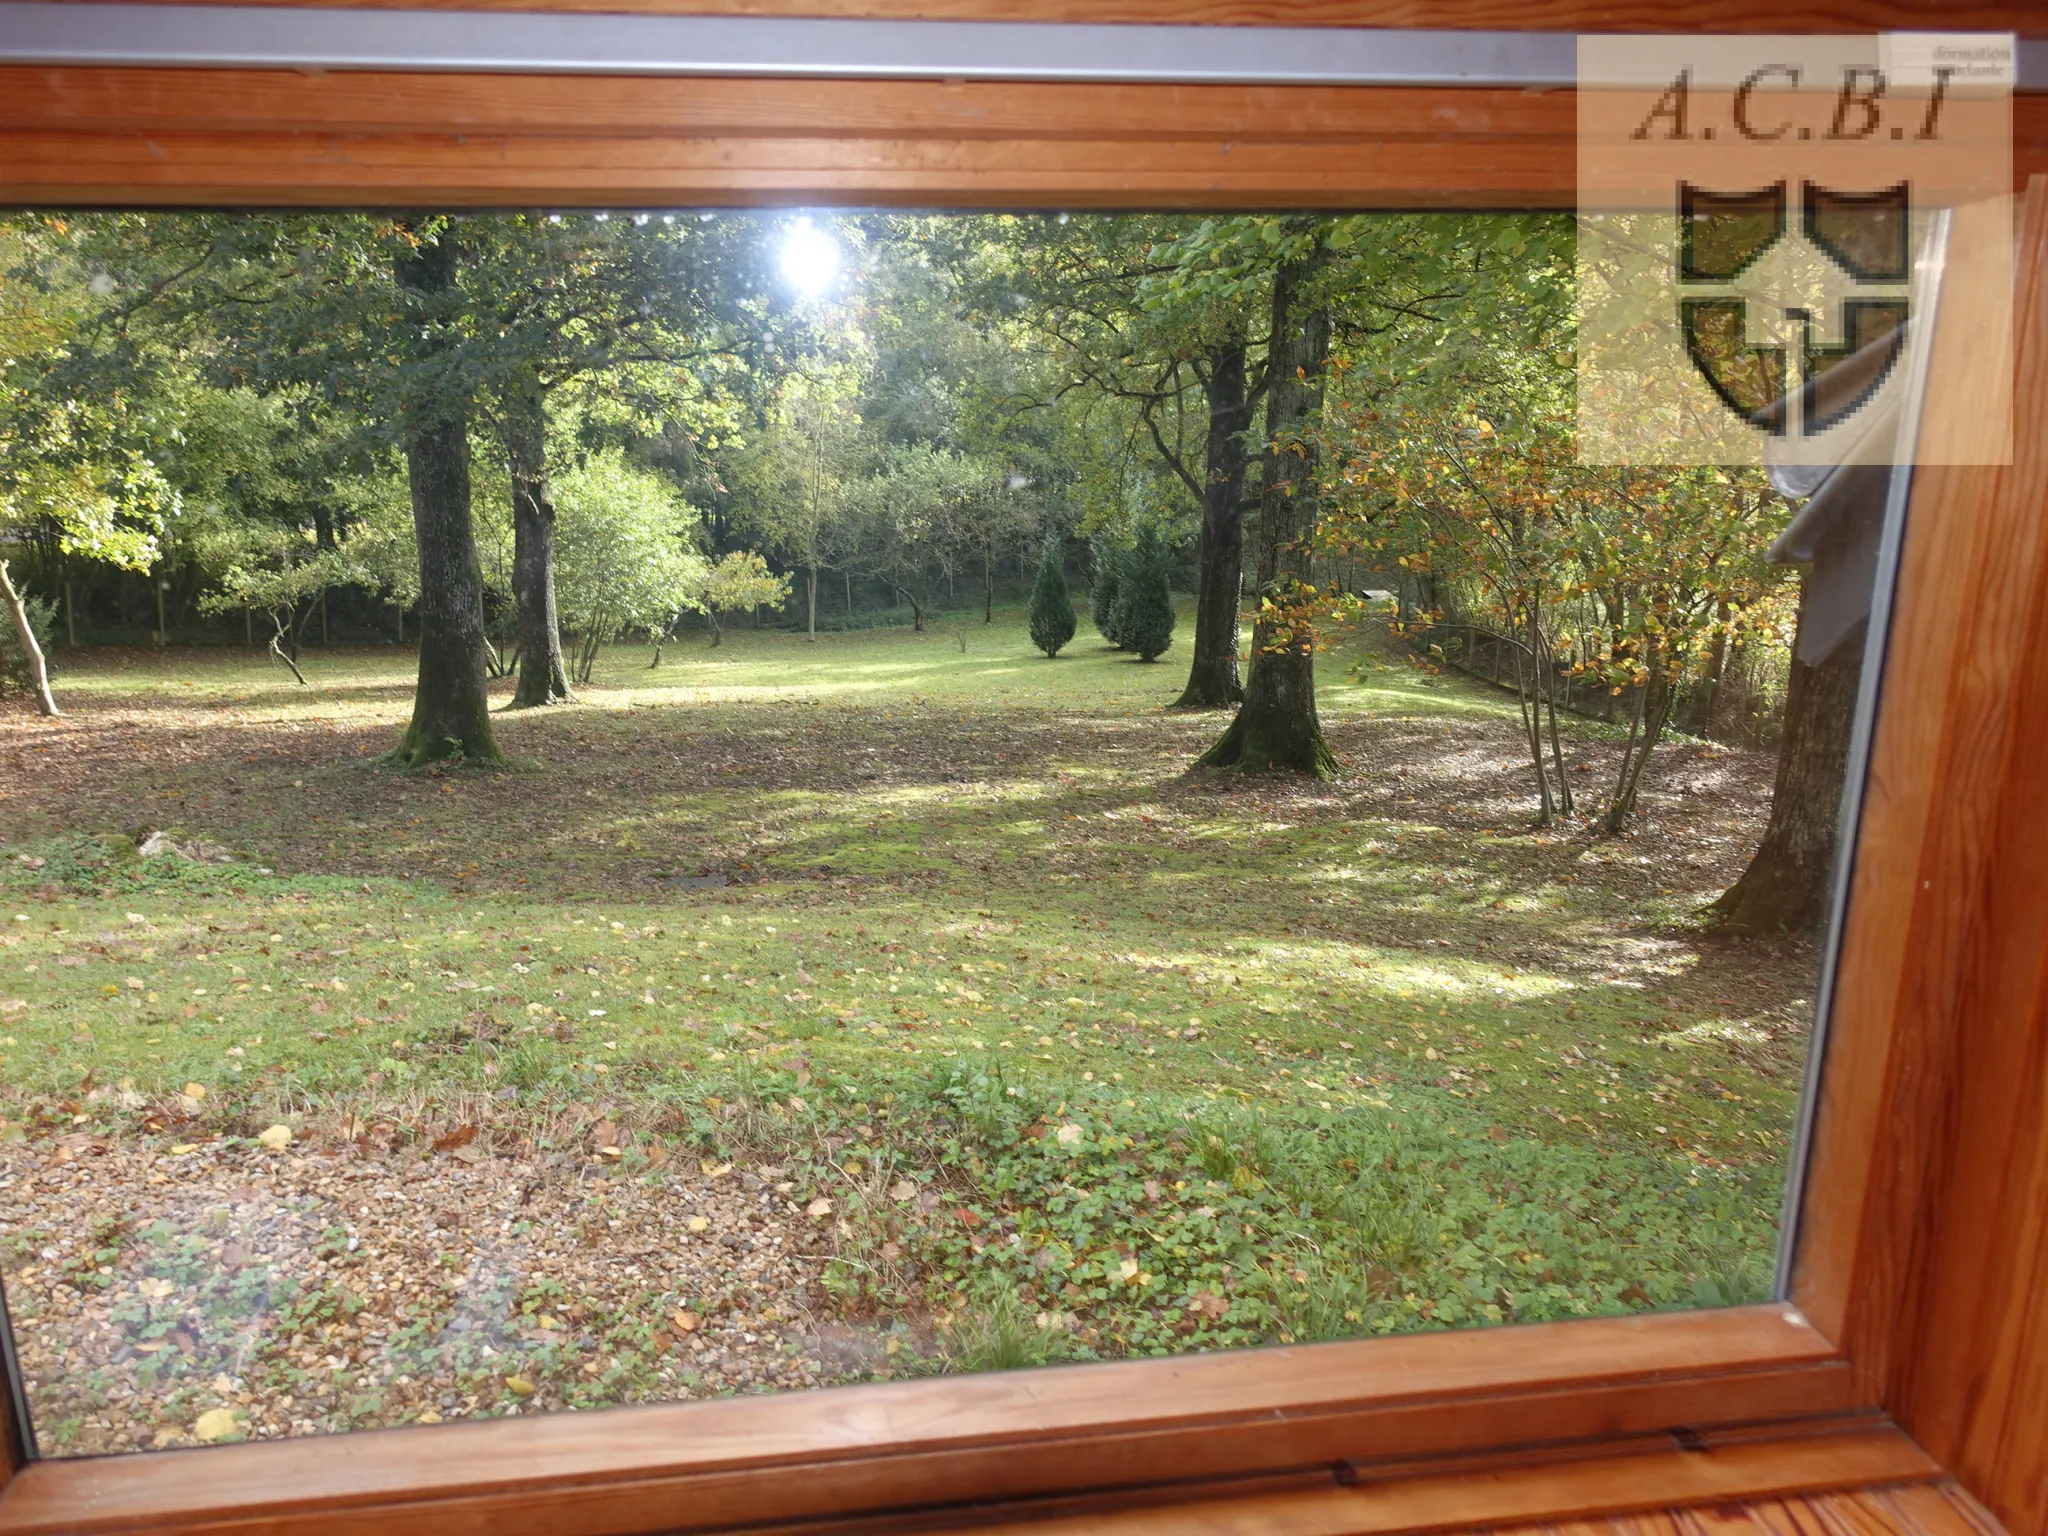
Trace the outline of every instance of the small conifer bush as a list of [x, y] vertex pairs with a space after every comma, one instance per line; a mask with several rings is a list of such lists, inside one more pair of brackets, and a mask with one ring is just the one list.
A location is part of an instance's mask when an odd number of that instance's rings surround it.
[[1028, 619], [1030, 636], [1035, 646], [1051, 660], [1074, 637], [1077, 622], [1065, 572], [1064, 550], [1059, 536], [1047, 537], [1029, 602]]
[[1094, 562], [1093, 581], [1091, 589], [1091, 618], [1099, 633], [1113, 648], [1122, 645], [1116, 630], [1116, 616], [1120, 589], [1128, 552], [1098, 540], [1093, 549]]
[[1135, 653], [1141, 661], [1150, 663], [1170, 648], [1175, 616], [1169, 584], [1170, 552], [1155, 530], [1143, 530], [1124, 567], [1114, 623], [1123, 648]]

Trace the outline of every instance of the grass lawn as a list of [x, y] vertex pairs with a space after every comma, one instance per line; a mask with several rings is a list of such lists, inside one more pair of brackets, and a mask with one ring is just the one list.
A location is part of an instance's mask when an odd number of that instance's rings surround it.
[[[397, 774], [373, 764], [408, 717], [413, 657], [395, 648], [309, 652], [306, 686], [238, 651], [63, 655], [61, 719], [0, 718], [0, 1255], [45, 1450], [104, 1450], [1142, 1353], [1755, 1299], [1766, 1288], [1816, 962], [1802, 944], [1703, 942], [1682, 918], [1738, 874], [1763, 823], [1771, 759], [1683, 739], [1660, 750], [1635, 835], [1604, 840], [1583, 824], [1532, 830], [1512, 697], [1363, 646], [1325, 660], [1321, 708], [1346, 776], [1333, 785], [1185, 777], [1223, 717], [1170, 713], [1186, 653], [1146, 667], [1084, 638], [1058, 662], [1035, 657], [1016, 613], [911, 632], [731, 633], [723, 646], [610, 652], [575, 706], [497, 718], [510, 771]], [[1567, 744], [1589, 802], [1612, 777], [1617, 744], [1587, 724]], [[187, 853], [135, 856], [155, 831]]]

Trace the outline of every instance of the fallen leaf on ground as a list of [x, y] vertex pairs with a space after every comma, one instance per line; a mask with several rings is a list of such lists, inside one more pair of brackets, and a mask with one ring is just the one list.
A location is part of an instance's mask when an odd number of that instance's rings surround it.
[[259, 1143], [273, 1151], [281, 1151], [290, 1143], [293, 1134], [289, 1126], [282, 1124], [275, 1124], [260, 1132], [256, 1139]]
[[203, 1442], [216, 1442], [235, 1432], [238, 1426], [236, 1410], [223, 1407], [209, 1410], [201, 1414], [195, 1423], [192, 1432], [195, 1438]]

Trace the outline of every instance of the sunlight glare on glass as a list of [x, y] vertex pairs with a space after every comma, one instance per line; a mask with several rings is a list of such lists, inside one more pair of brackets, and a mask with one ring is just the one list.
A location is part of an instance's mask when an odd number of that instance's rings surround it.
[[803, 298], [816, 298], [831, 287], [838, 274], [840, 259], [840, 247], [830, 235], [814, 226], [808, 218], [799, 218], [784, 236], [780, 257], [780, 268], [783, 279]]

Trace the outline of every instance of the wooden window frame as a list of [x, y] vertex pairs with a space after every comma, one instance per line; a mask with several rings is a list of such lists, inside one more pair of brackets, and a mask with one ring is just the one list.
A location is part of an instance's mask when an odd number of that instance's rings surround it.
[[[2021, 204], [2016, 461], [2005, 468], [1923, 468], [1914, 478], [1788, 1300], [1768, 1305], [1221, 1353], [85, 1460], [27, 1461], [0, 1395], [0, 1536], [66, 1532], [362, 1533], [901, 1529], [1070, 1515], [1086, 1530], [1138, 1511], [1147, 1530], [1416, 1531], [1956, 1475], [2015, 1531], [2048, 1530], [2048, 1314], [2028, 1293], [2048, 1268], [2048, 882], [2048, 677], [2025, 663], [2048, 639], [2048, 181], [2035, 180]], [[668, 205], [759, 203], [1161, 208], [1571, 207], [1575, 103], [1569, 90], [861, 82], [0, 68], [0, 204], [37, 206]], [[1666, 8], [1534, 1], [1508, 15], [1477, 0], [1324, 0], [1302, 11], [1126, 0], [1089, 18], [1668, 27]], [[1723, 3], [1703, 7], [1715, 29], [1793, 31], [1911, 24], [1912, 6]], [[1061, 19], [1061, 0], [835, 0], [803, 11]], [[2048, 99], [2016, 103], [2018, 178], [2048, 169]], [[2020, 7], [1955, 7], [1945, 25], [2024, 26]]]

